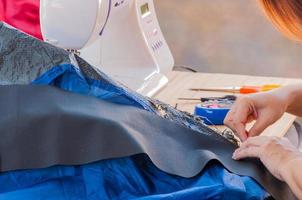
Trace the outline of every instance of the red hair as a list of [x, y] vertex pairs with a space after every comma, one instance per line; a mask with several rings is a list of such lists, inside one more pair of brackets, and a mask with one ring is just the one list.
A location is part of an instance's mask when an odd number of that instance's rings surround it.
[[295, 40], [300, 41], [302, 41], [302, 0], [259, 0], [259, 2], [268, 17], [275, 25], [278, 29], [288, 37]]

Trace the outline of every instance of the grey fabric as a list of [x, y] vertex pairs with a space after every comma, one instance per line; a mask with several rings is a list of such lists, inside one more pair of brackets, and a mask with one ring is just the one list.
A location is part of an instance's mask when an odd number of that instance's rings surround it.
[[47, 86], [0, 86], [0, 108], [1, 112], [0, 119], [0, 153], [1, 163], [0, 168], [2, 172], [21, 169], [30, 169], [46, 167], [54, 165], [77, 165], [105, 159], [123, 157], [143, 153], [147, 154], [155, 165], [165, 172], [185, 177], [192, 177], [198, 174], [210, 160], [218, 160], [228, 169], [234, 173], [252, 177], [264, 186], [266, 190], [272, 194], [275, 199], [295, 199], [288, 186], [273, 177], [258, 160], [249, 160], [238, 162], [230, 158], [236, 146], [210, 129], [203, 134], [138, 108], [110, 103], [94, 98], [71, 93]]
[[7, 25], [0, 22], [0, 85], [13, 84], [27, 84], [47, 71], [52, 67], [59, 64], [66, 63], [70, 63], [69, 54], [65, 50], [57, 48], [48, 44], [44, 43], [25, 34]]

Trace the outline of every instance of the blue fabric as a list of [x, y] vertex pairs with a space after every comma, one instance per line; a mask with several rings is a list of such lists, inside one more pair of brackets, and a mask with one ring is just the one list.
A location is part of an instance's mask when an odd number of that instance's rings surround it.
[[[124, 199], [155, 200], [163, 199], [167, 200], [224, 199], [263, 199], [269, 195], [252, 179], [248, 177], [241, 177], [231, 173], [218, 163], [210, 163], [198, 176], [189, 179], [167, 174], [156, 168], [146, 155], [137, 155], [131, 157], [102, 161], [80, 166], [56, 166], [44, 169], [9, 172], [0, 174], [0, 200], [29, 199], [34, 200], [38, 199], [55, 200], [70, 200], [87, 199], [91, 200]], [[143, 100], [111, 82], [93, 80], [85, 78], [77, 67], [70, 65], [62, 65], [53, 68], [42, 76], [34, 81], [33, 84], [51, 85], [57, 87], [70, 91], [87, 95], [91, 95], [115, 103], [131, 105], [148, 110], [152, 113], [152, 108]]]

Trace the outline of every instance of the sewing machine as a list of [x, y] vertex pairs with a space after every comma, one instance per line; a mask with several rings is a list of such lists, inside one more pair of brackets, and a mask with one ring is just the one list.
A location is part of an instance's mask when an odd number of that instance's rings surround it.
[[154, 7], [153, 0], [89, 0], [85, 1], [81, 0], [42, 0], [40, 13], [41, 19], [41, 27], [43, 36], [46, 41], [56, 46], [73, 51], [78, 50], [81, 57], [97, 68], [134, 90], [144, 95], [152, 96], [168, 83], [167, 73], [171, 71], [174, 65], [174, 59], [166, 42], [159, 25]]

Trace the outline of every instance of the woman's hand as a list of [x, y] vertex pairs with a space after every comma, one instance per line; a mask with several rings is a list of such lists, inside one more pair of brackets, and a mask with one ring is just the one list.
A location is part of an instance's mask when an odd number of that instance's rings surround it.
[[[246, 141], [235, 151], [233, 155], [233, 159], [238, 160], [245, 158], [249, 158], [254, 157], [259, 158], [269, 171], [277, 178], [285, 182], [287, 175], [291, 170], [289, 168], [291, 162], [297, 159], [302, 159], [302, 155], [295, 146], [290, 143], [288, 139], [284, 138], [272, 137], [263, 136], [254, 137], [250, 138]], [[297, 166], [297, 169], [300, 169], [301, 166]]]
[[300, 170], [302, 165], [302, 153], [290, 143], [288, 139], [284, 138], [271, 137], [261, 136], [251, 137], [246, 141], [235, 151], [233, 155], [233, 159], [238, 160], [245, 158], [254, 157], [259, 158], [269, 171], [277, 178], [282, 181], [286, 182], [294, 193], [298, 198], [298, 199], [302, 199], [302, 170]]
[[[264, 92], [266, 93], [261, 93], [243, 96], [239, 97], [226, 117], [224, 123], [235, 132], [242, 141], [245, 141], [249, 137], [257, 136], [263, 132], [267, 127], [271, 125], [279, 119], [283, 115], [287, 108], [287, 99], [282, 95], [277, 92]], [[246, 129], [246, 125], [256, 119], [256, 122], [248, 132]]]

